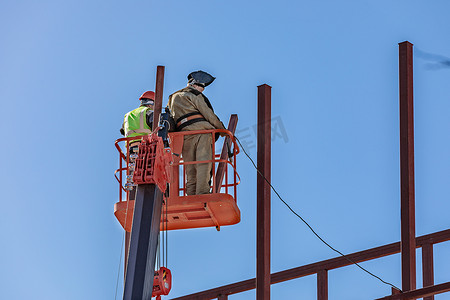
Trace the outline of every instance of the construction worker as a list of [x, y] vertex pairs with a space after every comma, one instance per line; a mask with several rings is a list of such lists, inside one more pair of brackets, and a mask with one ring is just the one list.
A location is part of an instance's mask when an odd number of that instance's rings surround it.
[[[153, 116], [153, 109], [155, 94], [153, 91], [145, 91], [139, 99], [141, 103], [139, 107], [127, 113], [124, 117], [122, 128], [120, 129], [120, 133], [126, 137], [142, 136], [148, 134], [152, 132]], [[134, 154], [138, 154], [138, 146], [141, 140], [139, 139], [137, 140], [133, 140], [129, 142], [129, 150], [127, 155]], [[131, 188], [129, 195], [129, 199], [134, 201], [135, 197], [135, 188]], [[132, 170], [128, 170], [127, 175], [131, 174]], [[134, 160], [130, 158], [130, 161]], [[128, 147], [128, 142], [126, 144]]]
[[[124, 116], [124, 120], [120, 133], [126, 137], [140, 136], [148, 134], [152, 132], [153, 116], [153, 109], [155, 94], [153, 91], [145, 91], [139, 99], [141, 103], [139, 107], [129, 112]], [[141, 140], [130, 141], [130, 152], [137, 151], [137, 147]]]
[[[211, 104], [207, 97], [202, 93], [206, 87], [212, 83], [216, 78], [203, 71], [197, 71], [189, 74], [187, 87], [180, 90], [169, 96], [168, 106], [175, 121], [177, 131], [209, 130], [212, 129], [225, 129], [224, 125], [215, 114]], [[182, 151], [182, 155], [185, 162], [211, 160], [213, 159], [212, 146], [212, 134], [205, 134], [185, 135]], [[201, 164], [189, 164], [185, 165], [187, 178], [186, 189], [187, 195], [204, 194], [210, 193], [210, 187], [212, 167], [212, 163], [203, 163]]]

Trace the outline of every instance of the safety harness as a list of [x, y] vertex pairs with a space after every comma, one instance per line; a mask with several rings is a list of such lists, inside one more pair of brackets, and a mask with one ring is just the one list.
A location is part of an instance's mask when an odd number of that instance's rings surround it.
[[206, 120], [201, 114], [196, 112], [192, 112], [184, 115], [177, 119], [176, 123], [176, 127], [178, 131], [182, 130], [185, 127], [197, 122], [203, 121], [207, 121]]
[[[176, 121], [176, 131], [179, 131], [188, 126], [194, 123], [202, 121], [208, 121], [198, 112], [192, 112], [179, 117]], [[201, 95], [207, 106], [214, 112], [214, 110], [209, 100], [204, 94], [197, 90], [189, 87], [186, 87], [174, 93], [175, 94], [181, 92], [188, 92], [193, 94], [197, 96]], [[172, 95], [169, 97], [172, 97], [173, 93]]]

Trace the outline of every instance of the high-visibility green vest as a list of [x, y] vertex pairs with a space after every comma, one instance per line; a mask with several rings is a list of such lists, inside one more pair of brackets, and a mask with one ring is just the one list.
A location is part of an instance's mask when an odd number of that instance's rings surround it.
[[152, 132], [150, 127], [147, 125], [146, 118], [146, 114], [149, 109], [151, 110], [151, 107], [141, 106], [126, 114], [124, 118], [124, 125], [125, 137], [141, 136], [144, 135], [149, 134]]

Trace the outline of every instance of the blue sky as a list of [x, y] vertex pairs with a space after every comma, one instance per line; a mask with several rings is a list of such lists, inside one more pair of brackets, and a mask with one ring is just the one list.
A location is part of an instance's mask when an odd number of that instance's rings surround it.
[[[238, 133], [250, 144], [257, 142], [250, 129], [256, 122], [256, 86], [265, 83], [272, 86], [272, 114], [284, 125], [286, 138], [276, 137], [272, 145], [272, 182], [287, 202], [298, 212], [332, 245], [346, 254], [397, 241], [400, 237], [399, 143], [398, 106], [398, 43], [407, 40], [424, 52], [450, 57], [448, 1], [364, 1], [178, 1], [7, 1], [0, 2], [0, 91], [1, 123], [3, 130], [1, 181], [3, 214], [1, 219], [0, 284], [3, 299], [114, 299], [123, 231], [113, 215], [113, 205], [118, 200], [117, 187], [113, 174], [119, 161], [113, 145], [124, 114], [138, 105], [138, 97], [143, 91], [154, 88], [156, 65], [166, 65], [164, 105], [169, 94], [184, 86], [188, 72], [201, 69], [209, 72], [218, 78], [205, 92], [220, 118], [226, 122], [232, 112], [239, 115]], [[255, 277], [256, 172], [243, 154], [237, 161], [242, 181], [237, 194], [243, 221], [218, 232], [211, 228], [170, 232], [169, 237], [169, 265], [174, 277], [172, 297]], [[430, 68], [429, 62], [415, 55], [416, 233], [420, 235], [449, 228], [450, 112], [450, 68]], [[272, 195], [272, 272], [335, 257], [334, 253], [321, 243]], [[329, 272], [329, 299], [371, 299], [387, 295], [391, 289], [353, 266]], [[272, 285], [272, 299], [315, 299], [315, 276]], [[400, 286], [400, 255], [362, 264], [384, 279]], [[435, 283], [449, 282], [450, 243], [435, 245]], [[254, 299], [254, 292], [246, 292], [229, 299]], [[256, 159], [256, 147], [248, 151]], [[445, 293], [435, 299], [450, 299]]]

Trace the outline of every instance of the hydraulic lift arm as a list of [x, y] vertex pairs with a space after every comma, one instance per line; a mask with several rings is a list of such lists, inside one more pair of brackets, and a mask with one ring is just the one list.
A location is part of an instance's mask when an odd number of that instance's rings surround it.
[[[167, 184], [169, 173], [165, 172], [168, 162], [167, 157], [172, 155], [162, 151], [166, 151], [167, 141], [168, 122], [167, 121], [168, 115], [163, 113], [159, 119], [159, 113], [155, 120], [160, 119], [158, 134], [158, 138], [153, 134], [151, 137], [145, 138], [139, 147], [138, 159], [136, 161], [135, 182], [137, 186], [133, 220], [125, 279], [124, 295], [123, 300], [149, 300], [152, 296], [155, 273], [154, 269], [158, 244], [158, 238], [160, 230], [161, 215], [161, 211], [163, 200], [163, 193]], [[158, 67], [157, 78], [156, 99], [158, 103], [162, 102], [162, 86], [164, 70], [163, 67]], [[140, 171], [139, 176], [136, 176], [136, 171]]]

